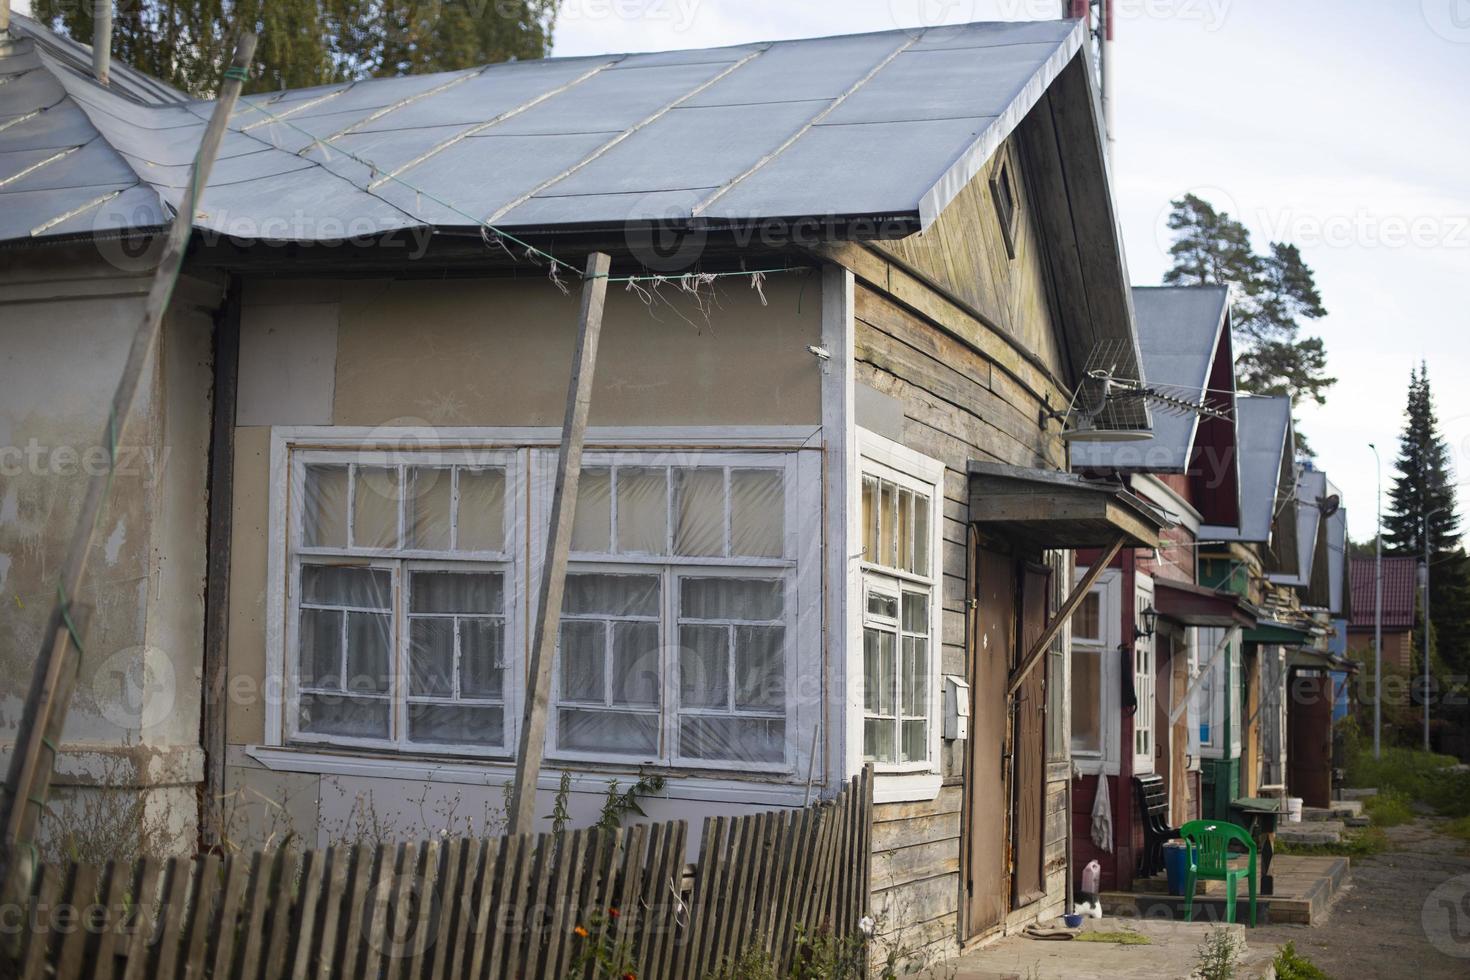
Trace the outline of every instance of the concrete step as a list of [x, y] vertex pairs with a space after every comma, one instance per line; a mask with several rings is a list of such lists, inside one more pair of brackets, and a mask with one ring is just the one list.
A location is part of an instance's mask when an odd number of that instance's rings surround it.
[[1339, 797], [1341, 801], [1361, 801], [1377, 795], [1379, 791], [1375, 788], [1344, 788], [1339, 790]]
[[[1350, 879], [1350, 861], [1344, 857], [1283, 856], [1275, 858], [1272, 868], [1276, 894], [1258, 896], [1258, 923], [1291, 923], [1310, 925], [1320, 921]], [[1104, 892], [1100, 897], [1105, 917], [1138, 918], [1149, 920], [1179, 920], [1183, 919], [1184, 899], [1180, 896], [1169, 896], [1164, 889], [1155, 890], [1155, 879], [1135, 880], [1134, 892]], [[1200, 883], [1194, 903], [1195, 921], [1223, 923], [1225, 914], [1224, 882], [1208, 881]], [[1242, 883], [1239, 887], [1236, 910], [1238, 921], [1246, 921], [1248, 914], [1248, 891]]]
[[1363, 812], [1363, 802], [1356, 800], [1335, 801], [1327, 808], [1304, 807], [1302, 814], [1303, 822], [1316, 821], [1339, 820], [1360, 817]]
[[1279, 842], [1301, 845], [1332, 844], [1341, 842], [1344, 826], [1342, 821], [1325, 819], [1294, 824], [1282, 823], [1277, 826], [1276, 837]]

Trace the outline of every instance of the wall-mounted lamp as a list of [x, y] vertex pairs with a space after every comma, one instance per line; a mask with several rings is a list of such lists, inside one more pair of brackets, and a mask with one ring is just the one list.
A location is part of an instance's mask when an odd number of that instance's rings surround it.
[[1155, 635], [1157, 626], [1158, 612], [1151, 604], [1139, 613], [1143, 624], [1141, 629], [1136, 622], [1134, 628], [1135, 640], [1150, 638]]

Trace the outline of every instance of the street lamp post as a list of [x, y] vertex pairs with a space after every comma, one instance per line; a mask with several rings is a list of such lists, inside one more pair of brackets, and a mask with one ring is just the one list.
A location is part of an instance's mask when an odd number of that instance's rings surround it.
[[1381, 758], [1382, 653], [1382, 608], [1383, 590], [1382, 567], [1382, 515], [1381, 502], [1382, 484], [1381, 459], [1376, 444], [1369, 442], [1369, 447], [1374, 453], [1377, 472], [1375, 555], [1375, 585], [1374, 698], [1374, 759]]

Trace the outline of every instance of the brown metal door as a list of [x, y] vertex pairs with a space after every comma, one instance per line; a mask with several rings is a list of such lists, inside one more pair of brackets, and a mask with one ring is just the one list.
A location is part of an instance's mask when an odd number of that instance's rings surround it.
[[1332, 690], [1330, 674], [1316, 669], [1297, 669], [1290, 674], [1290, 698], [1288, 710], [1288, 791], [1290, 795], [1302, 798], [1307, 807], [1330, 807], [1331, 785]]
[[[1044, 767], [1045, 671], [1038, 668], [1032, 670], [1018, 691], [1014, 707], [1014, 771], [1011, 826], [1013, 862], [1011, 908], [1019, 908], [1040, 900], [1045, 894], [1043, 874], [1043, 805], [1045, 792]], [[1021, 624], [1020, 635], [1012, 656], [1011, 669], [1015, 668], [1045, 628], [1049, 602], [1049, 569], [1027, 565], [1023, 577]]]
[[1012, 557], [976, 547], [971, 556], [975, 598], [969, 657], [972, 701], [967, 792], [968, 813], [966, 846], [968, 901], [967, 936], [978, 936], [1002, 925], [1008, 908], [1006, 885], [1006, 798], [1003, 766], [1008, 716], [1004, 696], [1014, 649], [1016, 581]]

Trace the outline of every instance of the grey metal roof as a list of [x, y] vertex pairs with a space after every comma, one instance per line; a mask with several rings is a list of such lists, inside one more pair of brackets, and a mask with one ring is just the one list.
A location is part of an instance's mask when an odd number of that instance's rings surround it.
[[1200, 540], [1219, 540], [1263, 543], [1269, 541], [1276, 507], [1281, 496], [1278, 492], [1284, 455], [1290, 452], [1291, 410], [1290, 400], [1285, 396], [1258, 396], [1238, 395], [1236, 405], [1236, 422], [1241, 490], [1239, 527], [1208, 525], [1202, 527], [1199, 533]]
[[[1329, 588], [1329, 611], [1336, 616], [1345, 613], [1346, 585], [1347, 509], [1339, 504], [1338, 509], [1327, 518], [1327, 549]], [[1325, 491], [1328, 496], [1336, 495], [1340, 497], [1340, 490], [1328, 480]]]
[[[1204, 397], [1221, 333], [1227, 321], [1229, 289], [1220, 286], [1134, 287], [1131, 291], [1144, 374], [1150, 386], [1198, 403]], [[1181, 474], [1186, 470], [1198, 422], [1198, 415], [1154, 410], [1151, 439], [1127, 442], [1098, 441], [1073, 443], [1069, 449], [1073, 468]]]
[[1327, 480], [1324, 472], [1313, 469], [1304, 469], [1298, 474], [1294, 495], [1294, 505], [1296, 509], [1297, 567], [1295, 572], [1269, 573], [1268, 578], [1272, 583], [1305, 588], [1311, 584], [1317, 548], [1318, 535], [1326, 532], [1321, 517], [1321, 502], [1327, 495]]
[[[977, 24], [686, 51], [515, 62], [439, 74], [365, 81], [246, 97], [235, 112], [195, 225], [243, 238], [315, 242], [425, 225], [474, 228], [483, 220], [508, 229], [617, 226], [631, 219], [707, 219], [718, 223], [806, 217], [902, 217], [928, 225], [970, 179], [1083, 45], [1084, 28], [1076, 21]], [[17, 14], [11, 28], [21, 39], [0, 45], [0, 241], [157, 226], [170, 219], [212, 103], [191, 100], [115, 62], [113, 87], [100, 87], [84, 72], [88, 51]]]

